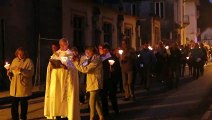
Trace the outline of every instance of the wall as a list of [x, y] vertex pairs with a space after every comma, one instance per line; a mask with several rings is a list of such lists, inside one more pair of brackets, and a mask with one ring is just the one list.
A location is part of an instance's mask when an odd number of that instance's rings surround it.
[[29, 52], [31, 57], [36, 58], [33, 55], [36, 48], [34, 34], [34, 17], [33, 2], [28, 0], [21, 0], [17, 1], [15, 0], [11, 0], [7, 2], [2, 6], [0, 6], [0, 18], [4, 20], [5, 22], [5, 59], [10, 62], [13, 59], [15, 50], [20, 46], [27, 48], [27, 49]]
[[[32, 0], [1, 0], [0, 5], [0, 19], [4, 21], [5, 25], [4, 30], [5, 34], [5, 39], [1, 37], [0, 39], [1, 45], [0, 52], [2, 57], [2, 50], [3, 51], [4, 51], [4, 58], [6, 59], [2, 61], [8, 61], [10, 64], [15, 56], [14, 55], [15, 50], [20, 46], [25, 47], [28, 51], [30, 56], [33, 60], [35, 62], [36, 55], [37, 41], [35, 37], [35, 22], [34, 20], [35, 16], [35, 11], [34, 1]], [[0, 81], [1, 79], [0, 85], [0, 89], [2, 89], [1, 85], [8, 88], [9, 84], [9, 81], [5, 78], [1, 78], [2, 75], [0, 75]], [[0, 64], [0, 73], [4, 75], [2, 71], [3, 64]], [[2, 42], [4, 39], [4, 43], [3, 45]], [[2, 47], [4, 44], [4, 50], [3, 49]]]
[[[112, 29], [113, 27], [112, 34], [112, 48], [115, 48], [119, 46], [119, 41], [117, 38], [117, 17], [119, 13], [118, 11], [114, 9], [107, 6], [100, 6], [87, 1], [80, 1], [76, 2], [76, 1], [63, 0], [63, 36], [69, 39], [72, 46], [73, 44], [73, 28], [72, 24], [70, 24], [72, 20], [72, 16], [75, 14], [82, 16], [84, 16], [86, 22], [85, 31], [85, 36], [84, 45], [86, 46], [90, 45], [94, 45], [92, 37], [92, 32], [93, 28], [92, 21], [92, 11], [94, 6], [97, 7], [99, 7], [101, 12], [100, 17], [100, 21], [99, 26], [98, 26], [101, 31], [100, 43], [104, 43], [103, 32], [102, 28], [103, 22], [107, 22], [112, 23]], [[124, 24], [127, 24], [132, 25], [133, 29], [132, 39], [132, 45], [135, 49], [135, 43], [136, 38], [135, 36], [136, 18], [128, 15], [124, 15]], [[83, 5], [83, 9], [81, 9], [82, 7]]]
[[188, 38], [190, 40], [195, 40], [197, 36], [197, 10], [195, 2], [185, 2], [185, 12], [184, 14], [189, 16], [189, 18], [190, 24], [185, 28], [186, 34], [186, 38]]

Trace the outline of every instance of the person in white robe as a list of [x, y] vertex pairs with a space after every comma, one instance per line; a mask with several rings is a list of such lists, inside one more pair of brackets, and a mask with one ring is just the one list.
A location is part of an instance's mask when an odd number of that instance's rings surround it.
[[71, 61], [72, 54], [71, 50], [68, 49], [68, 42], [66, 39], [62, 38], [59, 42], [60, 45], [60, 49], [55, 53], [51, 56], [51, 59], [60, 60], [62, 64], [61, 63], [61, 68], [54, 68], [54, 67], [50, 62], [47, 68], [46, 85], [46, 89], [44, 105], [44, 116], [48, 119], [54, 119], [58, 116], [65, 118], [67, 117], [70, 120], [80, 120], [80, 113], [79, 92], [79, 88], [78, 73]]

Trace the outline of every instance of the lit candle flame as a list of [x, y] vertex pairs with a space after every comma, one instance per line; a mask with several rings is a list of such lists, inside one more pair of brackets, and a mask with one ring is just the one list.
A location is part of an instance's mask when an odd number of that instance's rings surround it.
[[139, 57], [140, 57], [140, 54], [136, 55]]
[[153, 49], [150, 45], [148, 48], [149, 50], [153, 50]]
[[167, 49], [169, 49], [169, 46], [164, 47]]
[[4, 66], [7, 70], [9, 69], [10, 65], [7, 61]]
[[114, 60], [108, 60], [108, 61], [111, 66], [116, 62]]
[[120, 50], [118, 51], [120, 55], [122, 55], [124, 51], [122, 50]]

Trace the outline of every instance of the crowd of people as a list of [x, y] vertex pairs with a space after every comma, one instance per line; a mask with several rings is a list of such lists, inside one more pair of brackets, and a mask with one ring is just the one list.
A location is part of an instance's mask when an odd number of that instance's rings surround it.
[[[44, 108], [44, 116], [48, 119], [61, 119], [80, 120], [80, 103], [84, 103], [86, 98], [89, 100], [90, 120], [94, 120], [96, 111], [100, 120], [103, 120], [109, 116], [109, 110], [108, 99], [109, 99], [115, 114], [118, 115], [120, 111], [119, 110], [117, 95], [118, 91], [122, 92], [124, 101], [136, 100], [135, 91], [135, 82], [137, 78], [141, 86], [148, 91], [151, 90], [152, 84], [152, 79], [157, 80], [165, 85], [169, 89], [173, 89], [178, 88], [181, 77], [185, 77], [185, 68], [188, 64], [189, 72], [189, 76], [196, 80], [197, 79], [204, 74], [204, 66], [211, 57], [211, 50], [206, 47], [201, 43], [194, 43], [184, 46], [180, 46], [176, 43], [165, 45], [161, 42], [152, 48], [148, 43], [144, 43], [137, 51], [130, 47], [126, 40], [121, 41], [120, 47], [112, 50], [110, 45], [106, 43], [105, 44], [101, 44], [97, 47], [87, 47], [83, 53], [80, 53], [76, 47], [69, 48], [69, 44], [67, 39], [63, 38], [59, 40], [59, 48], [56, 44], [52, 44], [52, 51], [53, 53], [51, 57], [47, 68], [46, 85]], [[34, 71], [34, 65], [27, 55], [26, 51], [22, 48], [18, 48], [16, 52], [16, 57], [13, 61], [8, 70], [8, 75], [11, 81], [10, 94], [14, 97], [11, 111], [13, 120], [19, 120], [18, 108], [19, 100], [21, 104], [21, 119], [26, 120], [27, 118], [28, 99], [31, 94], [32, 83], [32, 79]]]

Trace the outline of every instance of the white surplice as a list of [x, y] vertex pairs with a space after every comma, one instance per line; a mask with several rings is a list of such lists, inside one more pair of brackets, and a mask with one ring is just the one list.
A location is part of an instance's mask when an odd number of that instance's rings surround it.
[[63, 59], [62, 63], [66, 65], [68, 69], [58, 68], [60, 69], [51, 69], [49, 64], [47, 70], [46, 85], [46, 89], [44, 105], [44, 116], [48, 119], [52, 119], [56, 117], [57, 116], [68, 117], [69, 120], [80, 120], [80, 112], [79, 93], [79, 86], [78, 73], [77, 71], [70, 60], [71, 56], [72, 56], [72, 52], [69, 50], [64, 51], [58, 50], [55, 54], [51, 56], [51, 59], [55, 59], [62, 60], [60, 59], [65, 57], [69, 58], [65, 61]]

